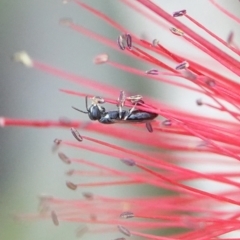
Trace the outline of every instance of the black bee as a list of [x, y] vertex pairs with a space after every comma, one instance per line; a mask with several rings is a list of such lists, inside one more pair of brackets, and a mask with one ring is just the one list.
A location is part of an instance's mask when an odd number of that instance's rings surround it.
[[[88, 97], [85, 98], [86, 108], [87, 111], [83, 111], [73, 107], [74, 109], [83, 113], [88, 114], [89, 118], [94, 121], [97, 120], [101, 123], [105, 124], [124, 123], [146, 123], [146, 126], [149, 132], [153, 132], [152, 127], [150, 122], [155, 119], [158, 115], [157, 113], [154, 113], [146, 111], [135, 109], [136, 106], [140, 106], [144, 103], [142, 99], [142, 96], [138, 95], [127, 97], [125, 95], [124, 91], [121, 91], [118, 100], [117, 110], [106, 111], [105, 108], [100, 105], [104, 103], [104, 99], [99, 97], [93, 97], [92, 99], [92, 103], [89, 108], [88, 103]], [[122, 108], [124, 105], [126, 99], [132, 102], [133, 103], [133, 107], [129, 110], [123, 110]]]

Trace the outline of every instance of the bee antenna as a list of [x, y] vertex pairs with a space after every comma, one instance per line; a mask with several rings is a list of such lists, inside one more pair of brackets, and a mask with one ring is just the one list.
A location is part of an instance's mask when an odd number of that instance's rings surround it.
[[88, 111], [88, 96], [85, 96], [85, 102], [86, 108]]
[[88, 112], [84, 111], [81, 110], [72, 106], [73, 109], [83, 113], [86, 114], [88, 114]]

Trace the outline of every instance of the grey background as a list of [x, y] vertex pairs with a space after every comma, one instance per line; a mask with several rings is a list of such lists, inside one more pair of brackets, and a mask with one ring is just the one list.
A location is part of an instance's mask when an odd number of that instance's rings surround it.
[[[59, 0], [42, 1], [30, 0], [22, 0], [18, 2], [13, 0], [1, 0], [0, 7], [0, 115], [11, 117], [31, 119], [57, 119], [63, 116], [88, 120], [87, 116], [81, 115], [71, 109], [72, 104], [84, 109], [84, 103], [82, 99], [62, 94], [57, 90], [61, 88], [74, 89], [93, 94], [97, 93], [33, 69], [27, 69], [19, 64], [12, 62], [10, 58], [15, 51], [26, 50], [33, 58], [65, 70], [107, 83], [134, 92], [159, 98], [167, 102], [182, 99], [182, 106], [189, 104], [190, 109], [195, 107], [194, 101], [190, 104], [184, 92], [174, 92], [164, 84], [161, 87], [159, 83], [136, 77], [108, 66], [94, 66], [91, 61], [96, 54], [107, 52], [112, 59], [145, 70], [151, 67], [131, 59], [97, 42], [58, 24], [59, 19], [69, 17], [74, 21], [111, 39], [115, 40], [120, 33], [72, 3], [63, 6]], [[73, 139], [69, 131], [56, 129], [2, 128], [0, 132], [0, 239], [22, 240], [39, 239], [75, 239], [74, 232], [78, 224], [62, 224], [58, 229], [49, 221], [29, 223], [20, 223], [12, 220], [11, 214], [18, 212], [34, 212], [37, 208], [37, 194], [42, 193], [47, 193], [58, 196], [70, 198], [77, 198], [81, 196], [81, 190], [77, 193], [71, 191], [64, 186], [66, 178], [64, 174], [66, 168], [51, 151], [52, 141], [56, 138]], [[199, 56], [199, 52], [188, 52], [186, 46], [177, 45], [175, 41], [170, 41], [167, 33], [141, 16], [124, 7], [119, 1], [101, 0], [88, 0], [86, 2], [104, 12], [136, 33], [150, 39], [160, 38], [163, 43], [176, 50], [193, 54], [200, 59], [205, 57]], [[226, 18], [205, 0], [197, 1], [184, 0], [180, 1], [174, 0], [157, 0], [156, 2], [170, 12], [185, 8], [203, 24], [225, 39], [230, 29], [236, 31], [238, 27], [234, 22]], [[239, 14], [239, 1], [219, 1], [218, 2], [224, 4], [232, 13]], [[120, 195], [123, 188], [106, 188], [105, 190], [97, 189], [92, 191], [110, 194], [115, 196]], [[67, 149], [66, 151], [73, 155], [78, 156], [78, 151]], [[88, 158], [89, 153], [81, 152], [81, 156]], [[140, 188], [136, 188], [132, 192], [133, 196]], [[107, 238], [114, 238], [120, 235], [115, 234]], [[236, 32], [236, 40], [240, 34]]]

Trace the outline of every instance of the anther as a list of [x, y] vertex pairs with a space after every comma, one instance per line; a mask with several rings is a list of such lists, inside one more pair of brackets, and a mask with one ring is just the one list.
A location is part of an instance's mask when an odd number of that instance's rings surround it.
[[108, 55], [106, 54], [99, 54], [101, 55], [97, 55], [94, 59], [94, 61], [93, 59], [94, 64], [102, 64], [107, 62], [108, 60]]
[[79, 227], [76, 231], [76, 237], [80, 238], [81, 237], [87, 232], [89, 231], [87, 230], [89, 230], [87, 226], [82, 226], [84, 227]]
[[228, 45], [231, 45], [233, 41], [234, 33], [231, 31], [228, 36], [227, 39], [227, 41], [226, 41]]
[[5, 118], [1, 117], [0, 118], [0, 126], [3, 127], [5, 126]]
[[181, 11], [177, 11], [173, 13], [173, 17], [180, 17], [186, 15], [186, 10], [179, 10]]
[[126, 219], [135, 217], [133, 216], [135, 215], [131, 212], [122, 212], [124, 213], [120, 214], [120, 218], [125, 218]]
[[65, 117], [61, 117], [60, 119], [59, 117], [59, 122], [64, 125], [67, 126], [71, 125], [71, 120]]
[[50, 210], [50, 206], [49, 206], [45, 204], [41, 204], [38, 209], [39, 213], [41, 214], [45, 214], [49, 212]]
[[49, 203], [53, 198], [53, 196], [45, 195], [41, 194], [43, 195], [38, 196], [39, 198], [39, 211], [40, 213], [44, 213], [49, 212]]
[[91, 214], [90, 217], [91, 221], [94, 221], [92, 222], [97, 221], [97, 216], [95, 214]]
[[122, 162], [129, 166], [135, 166], [136, 164], [134, 160], [130, 159], [121, 159]]
[[118, 228], [121, 233], [129, 237], [131, 236], [131, 234], [129, 230], [124, 227], [120, 225], [118, 225]]
[[153, 131], [153, 130], [152, 126], [150, 122], [146, 122], [146, 127], [148, 131], [148, 132], [152, 133]]
[[146, 74], [157, 75], [159, 74], [159, 71], [156, 69], [150, 69], [152, 70], [145, 71]]
[[72, 135], [74, 136], [77, 141], [81, 142], [83, 139], [79, 132], [74, 128], [72, 126], [71, 131]]
[[122, 35], [120, 35], [117, 40], [118, 45], [121, 50], [125, 50], [125, 45], [124, 44]]
[[187, 61], [183, 61], [183, 62], [179, 64], [174, 68], [177, 70], [181, 70], [185, 69], [189, 67], [189, 63]]
[[17, 62], [19, 62], [23, 64], [27, 67], [31, 67], [33, 66], [33, 62], [29, 55], [24, 51], [20, 51], [22, 52], [18, 52], [13, 55], [13, 60]]
[[68, 171], [67, 170], [66, 175], [71, 176], [74, 174], [75, 170], [72, 169]]
[[164, 120], [162, 123], [163, 126], [168, 126], [166, 127], [171, 126], [172, 126], [172, 121], [170, 120]]
[[130, 34], [127, 34], [125, 35], [126, 39], [127, 46], [130, 50], [132, 46], [132, 38]]
[[190, 80], [196, 80], [197, 79], [197, 75], [186, 68], [185, 71], [182, 72], [182, 75], [186, 78]]
[[59, 151], [58, 156], [63, 162], [67, 164], [71, 164], [71, 161], [64, 153], [60, 152]]
[[210, 87], [215, 87], [216, 83], [213, 79], [209, 79], [204, 82]]
[[127, 33], [128, 34], [124, 34], [120, 35], [119, 36], [117, 40], [118, 45], [121, 50], [125, 50], [126, 46], [129, 48], [127, 49], [131, 49], [132, 45], [132, 39], [131, 35]]
[[154, 46], [158, 46], [159, 42], [159, 40], [158, 39], [154, 39], [152, 42], [153, 47]]
[[73, 20], [70, 18], [63, 18], [59, 20], [59, 24], [62, 26], [67, 27], [71, 26], [73, 24]]
[[52, 151], [55, 152], [58, 150], [60, 143], [61, 145], [62, 140], [58, 139], [55, 139], [54, 141], [54, 145], [52, 147]]
[[77, 189], [77, 185], [71, 182], [67, 181], [66, 184], [66, 186], [72, 190], [76, 190]]
[[58, 226], [59, 224], [58, 218], [55, 212], [56, 211], [51, 211], [51, 217], [53, 222], [55, 226]]
[[84, 192], [82, 193], [83, 197], [84, 197], [89, 200], [92, 200], [94, 196], [93, 195], [93, 194], [88, 192]]
[[203, 141], [200, 143], [195, 147], [200, 148], [208, 147], [209, 144], [207, 142]]
[[38, 197], [40, 201], [40, 203], [52, 200], [53, 198], [53, 196], [44, 194], [39, 195]]
[[201, 99], [198, 99], [197, 98], [196, 103], [198, 106], [202, 106], [203, 104], [203, 103]]
[[73, 0], [63, 0], [62, 3], [65, 4], [66, 4], [72, 1]]
[[181, 30], [177, 28], [173, 27], [169, 29], [171, 30], [170, 31], [174, 34], [178, 36], [183, 36], [184, 34], [185, 33]]
[[62, 140], [58, 139], [55, 139], [54, 142], [54, 144], [59, 145], [60, 145], [60, 144]]

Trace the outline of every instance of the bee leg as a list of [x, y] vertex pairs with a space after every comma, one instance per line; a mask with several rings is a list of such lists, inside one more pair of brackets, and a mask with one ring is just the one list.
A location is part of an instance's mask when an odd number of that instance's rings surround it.
[[150, 122], [146, 122], [146, 127], [147, 129], [150, 133], [154, 131], [153, 130], [152, 126]]
[[126, 98], [125, 92], [124, 91], [120, 91], [120, 94], [118, 100], [118, 105], [117, 103], [119, 114], [119, 119], [122, 119], [122, 107], [124, 106]]
[[137, 104], [137, 101], [132, 108], [131, 108], [129, 112], [124, 118], [125, 121], [126, 119], [127, 121], [128, 117], [130, 117], [130, 116], [135, 109], [135, 108]]

